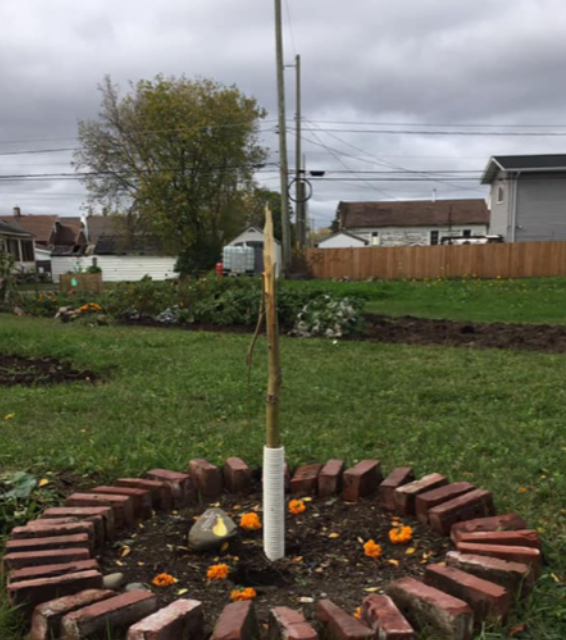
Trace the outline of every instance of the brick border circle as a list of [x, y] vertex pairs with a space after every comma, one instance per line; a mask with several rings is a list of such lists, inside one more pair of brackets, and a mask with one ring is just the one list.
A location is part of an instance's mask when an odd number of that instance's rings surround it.
[[[448, 639], [471, 640], [474, 632], [485, 620], [507, 620], [516, 600], [527, 595], [540, 573], [542, 559], [540, 538], [516, 513], [497, 515], [492, 494], [467, 482], [450, 483], [447, 477], [434, 472], [417, 480], [411, 467], [396, 467], [384, 480], [379, 460], [365, 460], [346, 470], [342, 459], [298, 467], [292, 476], [286, 465], [286, 489], [293, 494], [309, 494], [324, 498], [339, 494], [348, 503], [377, 494], [380, 508], [400, 516], [412, 516], [442, 536], [450, 536], [456, 548], [446, 553], [445, 562], [426, 566], [424, 581], [409, 577], [397, 579], [385, 586], [382, 594], [365, 597], [357, 619], [327, 599], [316, 602], [316, 614], [322, 633], [332, 640], [371, 640], [377, 636], [386, 640], [411, 640], [423, 622]], [[49, 508], [38, 518], [12, 530], [2, 561], [2, 571], [6, 576], [9, 603], [21, 607], [31, 624], [30, 640], [79, 640], [90, 634], [110, 628], [127, 629], [127, 640], [176, 640], [187, 637], [204, 638], [204, 612], [201, 602], [183, 597], [160, 609], [155, 594], [139, 591], [121, 593], [103, 588], [103, 576], [94, 553], [116, 537], [116, 532], [153, 516], [154, 510], [170, 511], [206, 499], [217, 499], [225, 492], [244, 495], [251, 492], [252, 471], [240, 457], [227, 458], [222, 469], [203, 459], [190, 460], [187, 473], [158, 469], [148, 471], [145, 478], [120, 478], [111, 486], [98, 486], [86, 492], [74, 493], [65, 500], [65, 506]], [[252, 601], [229, 603], [216, 621], [211, 640], [221, 640], [227, 637], [250, 640], [261, 636]], [[283, 606], [270, 609], [269, 640], [317, 640], [318, 634], [300, 612]]]

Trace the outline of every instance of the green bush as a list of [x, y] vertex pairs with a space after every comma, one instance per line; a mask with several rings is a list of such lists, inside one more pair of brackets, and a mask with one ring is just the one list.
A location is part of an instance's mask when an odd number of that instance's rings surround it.
[[16, 280], [13, 272], [14, 264], [15, 264], [13, 258], [5, 251], [0, 248], [0, 310], [11, 311], [16, 304], [17, 296], [16, 285]]
[[116, 317], [135, 313], [143, 317], [152, 317], [177, 304], [178, 294], [176, 281], [154, 282], [151, 277], [146, 275], [138, 282], [125, 282], [119, 283], [104, 295], [102, 305], [106, 312]]

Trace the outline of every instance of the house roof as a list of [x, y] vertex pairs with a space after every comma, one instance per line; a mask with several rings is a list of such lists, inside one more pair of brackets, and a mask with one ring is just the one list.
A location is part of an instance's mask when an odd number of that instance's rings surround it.
[[323, 243], [339, 236], [346, 236], [359, 241], [367, 245], [369, 244], [367, 240], [358, 236], [343, 230], [321, 239], [317, 244], [317, 246]]
[[0, 216], [0, 219], [8, 223], [22, 228], [26, 231], [32, 234], [37, 242], [47, 244], [50, 242], [54, 227], [58, 219], [58, 215], [22, 215], [20, 216]]
[[74, 245], [80, 243], [80, 237], [83, 227], [81, 219], [77, 217], [69, 217], [65, 218], [59, 218], [57, 222], [57, 226], [55, 242], [56, 245]]
[[533, 172], [566, 171], [566, 154], [544, 154], [542, 155], [492, 156], [489, 161], [482, 177], [482, 184], [490, 184], [496, 177], [500, 171], [513, 173], [520, 172], [524, 172], [529, 173]]
[[0, 219], [0, 235], [13, 236], [23, 237], [28, 238], [33, 238], [32, 234], [27, 231], [21, 227], [11, 224], [7, 223]]
[[365, 228], [430, 226], [476, 224], [489, 224], [489, 212], [485, 199], [452, 199], [450, 200], [427, 201], [359, 202], [339, 202], [338, 213], [341, 227], [346, 229]]
[[122, 236], [124, 232], [120, 229], [117, 229], [115, 222], [111, 216], [93, 215], [88, 217], [86, 222], [88, 230], [89, 244], [96, 244], [102, 237], [114, 237], [118, 235]]
[[[251, 226], [244, 231], [231, 241], [228, 246], [232, 245], [237, 242], [242, 241], [241, 239], [245, 236], [250, 233], [257, 233], [260, 237], [260, 241], [263, 241], [264, 235], [263, 231], [257, 227]], [[277, 238], [274, 238], [275, 244], [281, 244]]]

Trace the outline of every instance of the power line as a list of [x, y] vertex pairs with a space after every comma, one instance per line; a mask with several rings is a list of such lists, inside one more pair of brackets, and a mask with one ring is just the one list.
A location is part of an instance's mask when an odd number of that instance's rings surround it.
[[481, 124], [475, 123], [436, 123], [414, 122], [370, 122], [350, 121], [318, 120], [310, 118], [310, 122], [320, 124], [350, 125], [359, 126], [390, 126], [429, 127], [433, 126], [438, 127], [458, 127], [481, 128], [490, 128], [494, 127], [507, 128], [565, 128], [566, 124], [556, 123], [521, 124], [521, 123], [512, 124], [504, 123], [485, 123]]
[[[373, 129], [355, 129], [333, 128], [321, 128], [317, 130], [324, 132], [328, 132], [358, 134], [400, 135], [442, 136], [474, 136], [497, 137], [566, 137], [566, 131], [554, 132], [500, 132], [458, 131], [451, 131], [399, 130]], [[304, 131], [312, 132], [315, 130], [305, 128]]]

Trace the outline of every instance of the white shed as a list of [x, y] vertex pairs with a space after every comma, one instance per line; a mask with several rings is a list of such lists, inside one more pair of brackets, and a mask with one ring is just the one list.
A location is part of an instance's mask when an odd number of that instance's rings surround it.
[[341, 231], [320, 241], [317, 245], [317, 247], [323, 249], [346, 248], [354, 248], [367, 246], [368, 242], [364, 239], [344, 231]]
[[[250, 227], [227, 245], [228, 246], [245, 246], [254, 247], [256, 254], [255, 269], [256, 273], [261, 273], [263, 270], [263, 258], [264, 236], [263, 231], [255, 227]], [[276, 249], [277, 273], [279, 276], [282, 260], [282, 251], [280, 242], [275, 239]]]

